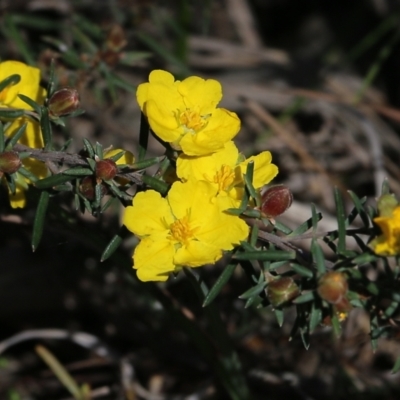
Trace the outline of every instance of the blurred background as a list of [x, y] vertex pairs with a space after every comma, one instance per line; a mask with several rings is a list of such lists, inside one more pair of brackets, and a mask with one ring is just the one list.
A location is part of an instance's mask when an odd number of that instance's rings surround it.
[[[66, 128], [55, 127], [55, 142], [60, 146], [71, 137], [70, 153], [80, 151], [84, 138], [137, 153], [140, 113], [135, 97], [136, 86], [146, 80], [151, 69], [166, 69], [181, 79], [192, 74], [221, 81], [224, 95], [221, 106], [238, 113], [243, 125], [236, 141], [246, 157], [268, 149], [280, 171], [274, 183], [284, 183], [294, 192], [294, 205], [280, 220], [294, 228], [311, 216], [311, 202], [324, 214], [320, 230], [335, 229], [333, 187], [367, 197], [371, 205], [379, 194], [384, 177], [388, 179], [391, 190], [400, 197], [400, 2], [396, 0], [202, 0], [153, 1], [149, 0], [0, 0], [1, 60], [18, 60], [41, 67], [44, 85], [48, 78], [50, 61], [54, 59], [59, 87], [71, 86], [79, 90], [84, 115], [66, 120]], [[38, 193], [30, 189], [28, 208], [21, 210], [10, 209], [4, 188], [0, 188], [0, 349], [8, 347], [0, 357], [0, 399], [68, 399], [70, 395], [38, 357], [33, 348], [42, 343], [55, 354], [79, 383], [88, 383], [94, 391], [93, 398], [116, 399], [224, 399], [224, 392], [216, 384], [212, 372], [189, 338], [145, 284], [137, 283], [131, 268], [132, 238], [128, 238], [112, 258], [100, 264], [101, 253], [120, 226], [121, 207], [116, 204], [98, 219], [75, 212], [72, 199], [66, 195], [56, 196], [50, 209], [42, 242], [36, 253], [31, 252], [31, 233]], [[398, 399], [400, 395], [400, 375], [389, 373], [400, 352], [398, 325], [388, 337], [381, 339], [375, 354], [370, 345], [368, 316], [354, 309], [344, 323], [342, 336], [335, 339], [329, 326], [321, 327], [311, 339], [308, 351], [297, 336], [290, 339], [293, 318], [289, 312], [281, 329], [270, 308], [244, 307], [245, 302], [237, 297], [251, 286], [239, 269], [216, 301], [240, 357], [255, 399], [370, 399]], [[202, 330], [203, 313], [188, 283], [179, 276], [161, 287]], [[221, 265], [203, 270], [205, 281], [211, 286], [221, 271]], [[161, 155], [162, 146], [153, 138], [149, 146], [150, 155]], [[7, 339], [25, 331], [13, 346]], [[93, 336], [78, 336], [82, 331]]]

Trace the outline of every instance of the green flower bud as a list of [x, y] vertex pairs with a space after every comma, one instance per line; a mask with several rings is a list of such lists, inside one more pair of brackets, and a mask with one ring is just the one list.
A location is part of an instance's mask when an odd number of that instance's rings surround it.
[[348, 284], [346, 275], [340, 272], [333, 271], [325, 273], [319, 280], [317, 291], [320, 297], [324, 300], [331, 304], [339, 304], [343, 299], [346, 295], [348, 290]]
[[3, 173], [10, 174], [15, 173], [21, 167], [22, 163], [21, 161], [18, 153], [13, 151], [6, 151], [2, 153], [0, 153], [0, 171], [3, 175]]
[[277, 307], [289, 302], [300, 294], [300, 291], [297, 285], [293, 279], [289, 277], [282, 277], [275, 280], [271, 281], [268, 285], [267, 297], [273, 306]]
[[291, 205], [293, 200], [293, 196], [289, 188], [283, 185], [276, 185], [269, 188], [262, 193], [261, 198], [261, 211], [264, 216], [268, 218], [274, 218], [280, 215], [286, 211]]
[[394, 209], [397, 207], [398, 203], [397, 199], [391, 194], [385, 194], [381, 196], [380, 196], [377, 201], [377, 206], [379, 213], [380, 217], [391, 217]]
[[54, 93], [51, 97], [48, 102], [48, 108], [51, 116], [56, 117], [64, 116], [69, 114], [73, 112], [78, 109], [79, 105], [79, 94], [77, 90], [73, 88], [62, 88]]

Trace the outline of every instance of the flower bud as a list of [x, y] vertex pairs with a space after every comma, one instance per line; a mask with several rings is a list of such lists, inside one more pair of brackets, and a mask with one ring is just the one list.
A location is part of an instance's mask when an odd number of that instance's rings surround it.
[[268, 285], [268, 290], [267, 295], [269, 300], [274, 307], [277, 307], [282, 305], [297, 297], [300, 293], [299, 289], [297, 285], [293, 279], [289, 277], [282, 277], [272, 281]]
[[377, 207], [379, 212], [379, 216], [384, 217], [391, 217], [393, 213], [393, 210], [398, 206], [398, 202], [394, 195], [390, 194], [385, 194], [381, 196], [380, 196], [377, 201]]
[[[82, 195], [87, 199], [91, 201], [95, 199], [95, 190], [96, 182], [94, 177], [92, 176], [85, 176], [81, 181], [80, 186], [79, 184], [79, 189]], [[102, 183], [101, 188], [101, 197], [103, 197], [106, 193], [107, 195], [107, 188]]]
[[320, 297], [324, 300], [331, 304], [339, 304], [343, 299], [347, 293], [348, 289], [348, 284], [346, 275], [340, 272], [333, 271], [325, 273], [319, 280], [317, 291]]
[[78, 109], [79, 105], [79, 94], [76, 89], [67, 87], [56, 91], [51, 97], [48, 102], [48, 108], [51, 116], [56, 117], [64, 116], [73, 112]]
[[98, 161], [97, 160], [95, 174], [96, 172], [96, 177], [101, 180], [109, 180], [113, 179], [116, 175], [118, 171], [117, 164], [111, 159], [104, 159]]
[[125, 33], [123, 29], [120, 25], [116, 24], [111, 27], [111, 28], [108, 33], [105, 45], [107, 49], [112, 51], [113, 52], [119, 52], [128, 44]]
[[21, 167], [22, 163], [21, 161], [18, 153], [13, 151], [6, 151], [2, 153], [0, 153], [0, 172], [10, 174], [14, 173]]
[[286, 211], [291, 205], [293, 200], [293, 196], [289, 188], [283, 185], [277, 185], [268, 188], [262, 193], [261, 198], [261, 212], [268, 218], [274, 218], [280, 215]]

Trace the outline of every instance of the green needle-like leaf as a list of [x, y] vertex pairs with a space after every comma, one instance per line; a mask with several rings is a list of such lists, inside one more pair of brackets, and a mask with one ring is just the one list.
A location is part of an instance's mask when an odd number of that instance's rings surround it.
[[338, 224], [338, 241], [337, 248], [339, 253], [341, 253], [345, 250], [346, 246], [346, 230], [345, 217], [346, 219], [343, 201], [342, 197], [338, 188], [335, 188], [334, 192], [334, 196], [336, 205], [336, 213]]
[[27, 123], [26, 123], [22, 125], [8, 141], [6, 145], [6, 148], [11, 150], [22, 136], [24, 133], [26, 129]]
[[266, 261], [264, 260], [273, 261], [282, 261], [287, 260], [287, 261], [295, 259], [296, 255], [295, 251], [268, 250], [270, 251], [254, 251], [238, 252], [232, 256], [233, 259], [242, 260], [255, 260]]
[[47, 177], [43, 179], [38, 180], [35, 182], [35, 186], [40, 189], [44, 189], [51, 188], [55, 186], [60, 185], [72, 180], [74, 178], [73, 177], [66, 175], [60, 174], [56, 174], [58, 175], [53, 175], [49, 177]]
[[314, 238], [311, 245], [311, 252], [319, 274], [320, 275], [324, 274], [326, 271], [325, 260], [324, 255], [322, 249], [318, 243]]
[[221, 274], [213, 286], [205, 297], [204, 301], [203, 302], [203, 307], [205, 307], [209, 305], [215, 298], [220, 292], [231, 277], [232, 276], [237, 265], [238, 264], [232, 263], [226, 266]]
[[46, 107], [42, 107], [42, 115], [40, 120], [40, 124], [42, 132], [43, 139], [46, 151], [47, 150], [52, 150], [52, 130], [50, 122], [48, 109]]
[[32, 243], [31, 243], [33, 253], [37, 249], [42, 237], [45, 219], [46, 214], [50, 196], [48, 191], [42, 191], [40, 196], [39, 201], [36, 212], [33, 226]]
[[156, 178], [152, 177], [148, 175], [143, 175], [142, 178], [143, 183], [144, 183], [153, 189], [164, 195], [166, 194], [169, 188], [168, 184]]
[[22, 100], [27, 104], [32, 107], [35, 112], [37, 113], [40, 118], [41, 116], [42, 110], [40, 105], [30, 98], [22, 94], [18, 94], [18, 97]]

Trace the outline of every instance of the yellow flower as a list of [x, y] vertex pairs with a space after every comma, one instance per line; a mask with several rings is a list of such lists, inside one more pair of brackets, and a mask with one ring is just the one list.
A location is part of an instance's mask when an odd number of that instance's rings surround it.
[[[5, 88], [0, 92], [0, 107], [30, 110], [33, 109], [18, 97], [18, 94], [22, 94], [41, 104], [43, 103], [46, 95], [46, 90], [40, 87], [40, 70], [17, 61], [5, 61], [0, 63], [0, 81], [14, 74], [20, 75], [20, 82]], [[40, 129], [39, 123], [25, 116], [14, 120], [8, 128], [6, 132], [6, 136], [12, 136], [23, 124], [28, 123], [25, 132], [18, 142], [32, 148], [39, 148], [43, 147], [43, 141]], [[29, 180], [17, 172], [15, 177], [16, 185], [16, 191], [13, 195], [9, 189], [10, 204], [14, 208], [23, 208], [26, 204], [25, 191], [28, 187]], [[43, 162], [31, 159], [23, 159], [23, 166], [38, 177], [43, 179], [47, 174], [47, 169]]]
[[222, 90], [219, 82], [211, 79], [205, 80], [199, 77], [193, 76], [181, 81], [174, 81], [173, 75], [166, 71], [160, 70], [153, 70], [149, 76], [149, 82], [139, 85], [137, 92], [137, 100], [141, 109], [148, 119], [151, 129], [164, 141], [170, 143], [176, 149], [181, 150], [186, 154], [193, 156], [209, 154], [223, 148], [224, 144], [232, 139], [238, 132], [240, 128], [240, 121], [236, 114], [225, 109], [216, 107], [222, 97]]
[[117, 165], [128, 164], [134, 164], [135, 160], [135, 158], [133, 154], [129, 151], [122, 149], [116, 148], [118, 149], [112, 149], [108, 151], [105, 152], [104, 157], [105, 159], [110, 158], [117, 154], [121, 152], [125, 152], [124, 153], [116, 162]]
[[160, 194], [152, 190], [138, 193], [133, 200], [133, 206], [127, 207], [123, 221], [125, 226], [141, 239], [133, 254], [134, 266], [137, 271], [138, 278], [143, 281], [165, 281], [170, 273], [179, 271], [182, 266], [196, 267], [214, 263], [222, 257], [224, 250], [230, 250], [248, 237], [249, 229], [245, 222], [238, 217], [224, 213], [222, 203], [215, 198], [215, 188], [206, 181], [192, 181], [187, 183], [175, 182], [172, 186], [166, 198], [162, 198]]
[[400, 255], [400, 205], [393, 209], [392, 215], [388, 216], [381, 216], [374, 218], [374, 222], [379, 226], [383, 234], [378, 237], [369, 244], [377, 255], [389, 256]]
[[18, 97], [18, 94], [22, 94], [41, 104], [43, 103], [47, 92], [39, 86], [40, 82], [40, 70], [37, 68], [29, 66], [21, 62], [15, 61], [5, 61], [0, 63], [0, 81], [1, 81], [10, 76], [16, 74], [20, 75], [21, 78], [19, 83], [7, 87], [0, 92], [0, 107], [9, 107], [13, 108], [31, 110], [32, 108]]
[[218, 195], [230, 197], [234, 202], [232, 206], [236, 207], [240, 204], [243, 194], [245, 186], [243, 176], [246, 173], [247, 165], [250, 161], [254, 161], [253, 187], [258, 189], [267, 184], [278, 174], [278, 167], [271, 163], [272, 159], [271, 153], [266, 151], [242, 161], [238, 150], [234, 143], [231, 141], [226, 143], [223, 149], [219, 151], [209, 155], [198, 157], [191, 157], [181, 153], [177, 160], [177, 174], [180, 179], [187, 181], [192, 179], [209, 181], [214, 187]]

